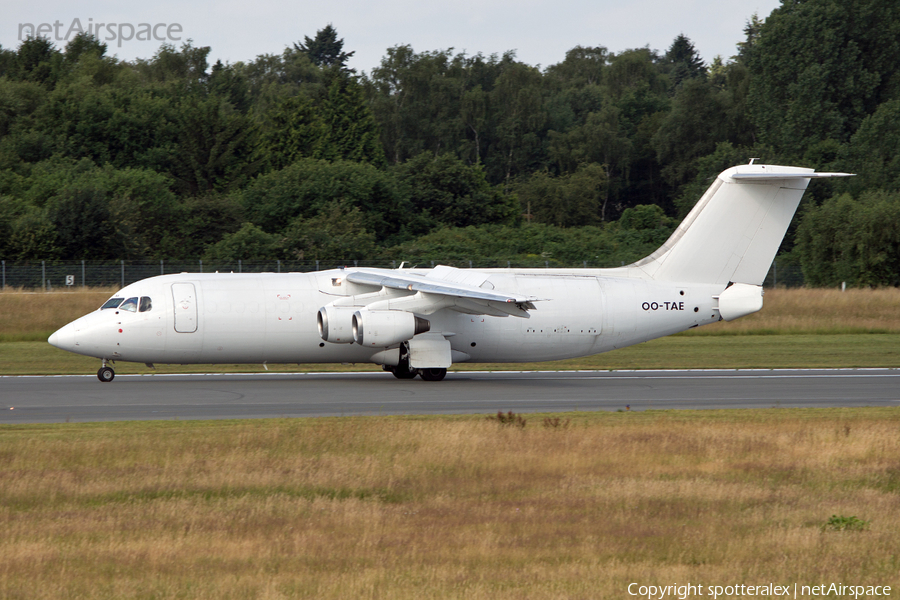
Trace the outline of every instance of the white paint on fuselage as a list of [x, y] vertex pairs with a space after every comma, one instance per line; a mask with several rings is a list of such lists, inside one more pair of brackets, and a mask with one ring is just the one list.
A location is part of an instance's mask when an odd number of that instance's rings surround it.
[[[114, 295], [123, 298], [149, 296], [154, 303], [151, 311], [142, 313], [108, 309], [95, 311], [60, 329], [50, 341], [61, 348], [97, 358], [148, 363], [290, 363], [369, 362], [375, 350], [354, 344], [324, 343], [317, 332], [316, 315], [319, 308], [342, 296], [378, 291], [348, 284], [344, 279], [349, 269], [313, 273], [211, 274], [175, 274], [154, 277], [131, 284]], [[469, 356], [471, 362], [515, 362], [552, 360], [597, 354], [719, 320], [715, 299], [724, 286], [700, 284], [680, 285], [626, 276], [617, 270], [551, 271], [484, 270], [484, 286], [541, 298], [528, 318], [469, 315], [445, 308], [427, 316], [433, 332], [447, 333], [452, 349]], [[176, 331], [172, 284], [192, 283], [196, 291], [197, 329], [189, 334]]]

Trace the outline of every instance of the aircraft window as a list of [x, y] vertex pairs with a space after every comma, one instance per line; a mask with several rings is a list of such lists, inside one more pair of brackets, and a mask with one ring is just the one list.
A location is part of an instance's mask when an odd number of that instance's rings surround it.
[[119, 306], [119, 310], [123, 310], [132, 312], [136, 312], [137, 308], [138, 300], [137, 296], [133, 298], [130, 298], [126, 300]]
[[123, 299], [115, 297], [108, 300], [101, 306], [101, 310], [104, 309], [116, 308], [122, 303]]
[[152, 308], [152, 303], [150, 297], [141, 297], [140, 300], [139, 312], [149, 312]]

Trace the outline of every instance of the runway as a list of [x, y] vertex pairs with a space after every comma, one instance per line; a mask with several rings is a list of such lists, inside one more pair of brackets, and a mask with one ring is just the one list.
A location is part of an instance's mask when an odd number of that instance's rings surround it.
[[452, 372], [441, 382], [398, 380], [388, 373], [361, 373], [153, 375], [119, 375], [112, 383], [101, 383], [93, 376], [0, 377], [0, 424], [145, 420], [260, 418], [366, 415], [461, 414], [479, 413], [490, 414], [497, 411], [538, 412], [616, 410], [805, 407], [900, 406], [900, 369], [848, 369], [844, 370], [725, 370], [655, 371]]

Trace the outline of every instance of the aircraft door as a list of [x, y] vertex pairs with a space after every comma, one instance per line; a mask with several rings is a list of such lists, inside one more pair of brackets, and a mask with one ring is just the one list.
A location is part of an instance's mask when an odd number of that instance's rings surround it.
[[192, 333], [197, 331], [198, 312], [197, 307], [197, 299], [195, 287], [193, 283], [172, 283], [172, 291], [174, 303], [174, 327], [176, 332], [183, 333]]

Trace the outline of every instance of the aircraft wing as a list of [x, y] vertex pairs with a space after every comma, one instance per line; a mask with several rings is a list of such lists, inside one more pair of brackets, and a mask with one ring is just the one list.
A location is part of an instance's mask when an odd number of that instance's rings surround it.
[[445, 267], [431, 271], [437, 276], [430, 276], [390, 270], [375, 269], [369, 270], [354, 270], [346, 275], [346, 279], [352, 283], [415, 292], [418, 299], [416, 312], [433, 312], [420, 307], [422, 303], [431, 304], [433, 309], [448, 308], [469, 314], [483, 314], [501, 316], [514, 316], [527, 317], [527, 311], [536, 309], [533, 303], [540, 298], [485, 288], [467, 283], [447, 280], [439, 276], [443, 274], [460, 272], [458, 270]]

